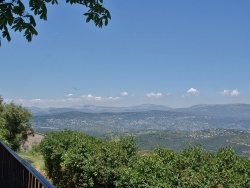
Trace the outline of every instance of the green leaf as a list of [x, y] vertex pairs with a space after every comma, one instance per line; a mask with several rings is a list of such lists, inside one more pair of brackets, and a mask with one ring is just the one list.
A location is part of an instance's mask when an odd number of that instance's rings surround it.
[[11, 41], [11, 38], [9, 33], [8, 30], [6, 30], [2, 32], [2, 35], [5, 39], [6, 37], [8, 41]]
[[34, 26], [35, 28], [36, 24], [35, 20], [33, 16], [29, 16], [30, 22], [30, 24]]
[[[26, 6], [23, 0], [15, 0], [6, 2], [0, 0], [0, 29], [2, 33], [3, 38], [5, 38], [9, 41], [11, 39], [8, 30], [3, 29], [6, 26], [12, 26], [9, 28], [20, 32], [24, 31], [24, 37], [29, 41], [31, 41], [33, 35], [37, 35], [38, 33], [35, 28], [36, 24], [35, 18], [31, 15], [38, 15], [40, 19], [47, 20], [47, 7], [48, 3], [54, 4], [58, 4], [58, 0], [29, 0], [29, 6], [30, 14], [25, 11]], [[103, 6], [103, 0], [66, 0], [66, 3], [77, 4], [86, 7], [88, 12], [84, 13], [86, 17], [86, 22], [93, 21], [96, 26], [101, 27], [104, 25], [106, 26], [111, 18], [109, 11]]]

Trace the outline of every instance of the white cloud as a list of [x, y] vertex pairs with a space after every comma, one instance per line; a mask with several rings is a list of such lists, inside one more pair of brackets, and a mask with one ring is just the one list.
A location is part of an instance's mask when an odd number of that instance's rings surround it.
[[197, 95], [195, 96], [199, 95], [199, 90], [198, 90], [194, 88], [190, 88], [190, 90], [189, 88], [183, 96], [184, 97], [188, 96]]
[[[42, 102], [42, 99], [38, 98], [36, 99], [34, 99], [28, 100], [32, 103]], [[22, 100], [24, 99], [19, 99], [19, 101]]]
[[70, 93], [65, 96], [67, 97], [71, 97], [75, 95]]
[[120, 97], [109, 97], [108, 99], [113, 101], [116, 100], [120, 99]]
[[86, 95], [88, 96], [82, 96], [81, 98], [86, 100], [87, 101], [112, 101], [120, 99], [120, 97], [106, 97], [94, 96], [90, 94]]
[[89, 101], [101, 101], [102, 99], [103, 98], [98, 96], [94, 96], [91, 94], [87, 94], [89, 95], [84, 96], [86, 95], [82, 96], [81, 95], [82, 100]]
[[125, 92], [125, 91], [120, 94], [123, 96], [127, 96], [128, 94], [128, 92]]
[[221, 92], [219, 93], [222, 95], [230, 95], [230, 90], [227, 90], [225, 89]]
[[236, 90], [232, 90], [234, 91], [231, 91], [231, 96], [238, 96], [239, 94], [240, 93]]
[[234, 90], [229, 90], [225, 89], [221, 92], [220, 93], [221, 95], [228, 96], [238, 96], [240, 94], [236, 89]]
[[147, 97], [152, 98], [158, 98], [163, 96], [163, 94], [161, 93], [150, 93], [146, 94]]
[[188, 90], [187, 91], [188, 94], [192, 94], [196, 95], [200, 93], [199, 92], [198, 90], [194, 88], [191, 88]]
[[58, 99], [49, 99], [43, 98], [25, 99], [26, 98], [11, 99], [3, 100], [8, 103], [12, 101], [18, 104], [21, 104], [25, 106], [29, 106], [48, 107], [57, 107], [72, 106], [77, 105], [92, 104], [104, 102], [109, 102], [116, 101], [120, 99], [120, 97], [114, 96], [109, 96], [105, 97], [99, 96], [95, 96], [91, 94], [90, 94], [79, 97], [69, 97], [72, 95], [67, 95], [69, 96], [64, 98]]

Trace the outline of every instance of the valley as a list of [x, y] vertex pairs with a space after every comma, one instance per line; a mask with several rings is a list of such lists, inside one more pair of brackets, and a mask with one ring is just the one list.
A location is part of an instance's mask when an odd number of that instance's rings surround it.
[[242, 104], [234, 104], [232, 105], [199, 105], [188, 108], [178, 109], [172, 109], [164, 106], [148, 105], [143, 105], [139, 107], [121, 108], [110, 108], [104, 107], [100, 108], [91, 106], [91, 112], [86, 112], [86, 108], [77, 109], [54, 109], [45, 113], [41, 111], [33, 117], [32, 121], [36, 131], [43, 133], [65, 129], [77, 130], [92, 135], [102, 137], [108, 139], [116, 137], [123, 137], [133, 135], [140, 150], [151, 150], [157, 147], [166, 147], [177, 151], [192, 145], [199, 145], [207, 151], [216, 151], [222, 147], [231, 147], [240, 155], [250, 157], [250, 105]]

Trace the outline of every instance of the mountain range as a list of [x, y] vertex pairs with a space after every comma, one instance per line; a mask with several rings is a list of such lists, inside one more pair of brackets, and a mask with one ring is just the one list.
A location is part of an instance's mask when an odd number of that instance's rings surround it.
[[148, 104], [144, 104], [136, 106], [124, 107], [118, 107], [100, 106], [88, 105], [72, 107], [58, 108], [47, 108], [29, 107], [29, 109], [33, 114], [35, 116], [55, 114], [71, 112], [99, 113], [110, 112], [110, 113], [129, 112], [134, 112], [159, 111], [184, 112], [185, 113], [191, 114], [204, 115], [220, 117], [224, 117], [245, 118], [250, 118], [250, 104], [242, 104], [239, 103], [235, 104], [216, 104], [212, 105], [202, 104], [189, 107], [185, 108], [172, 108], [162, 105]]
[[118, 107], [100, 106], [88, 105], [71, 107], [57, 108], [43, 108], [33, 107], [29, 107], [29, 109], [35, 116], [38, 115], [44, 115], [60, 113], [71, 112], [79, 112], [94, 113], [113, 112], [111, 113], [122, 112], [138, 112], [156, 110], [167, 111], [172, 110], [172, 108], [165, 106], [161, 105], [149, 104], [142, 104], [142, 105], [126, 107]]
[[47, 129], [72, 129], [90, 133], [93, 134], [104, 134], [112, 132], [130, 132], [148, 130], [167, 130], [190, 131], [194, 131], [208, 129], [215, 129], [219, 128], [243, 130], [250, 130], [250, 105], [246, 104], [209, 105], [198, 105], [187, 108], [177, 108], [175, 109], [160, 105], [144, 104], [144, 105], [129, 107], [108, 107], [92, 106], [90, 105], [81, 107], [67, 108], [32, 109], [34, 114], [33, 119], [33, 126], [39, 131]]

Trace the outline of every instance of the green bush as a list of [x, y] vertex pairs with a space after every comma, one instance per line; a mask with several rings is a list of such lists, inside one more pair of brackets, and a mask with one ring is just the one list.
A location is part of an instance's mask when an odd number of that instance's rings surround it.
[[120, 167], [128, 165], [135, 156], [137, 152], [133, 139], [129, 138], [119, 141], [106, 141], [74, 131], [64, 130], [65, 131], [55, 132], [47, 135], [41, 144], [41, 148], [45, 161], [45, 166], [49, 176], [58, 187], [63, 187], [67, 188], [74, 187], [114, 187], [114, 180], [116, 180], [118, 176], [117, 172]]
[[207, 153], [198, 147], [190, 147], [183, 150], [179, 153], [176, 153], [170, 150], [157, 148], [152, 154], [138, 157], [137, 161], [134, 161], [132, 168], [124, 168], [120, 170], [120, 176], [116, 183], [117, 187], [133, 187], [137, 188], [152, 187], [164, 188], [167, 187], [192, 188], [215, 187], [239, 187], [244, 188], [250, 187], [250, 162], [248, 159], [239, 157], [229, 148], [223, 148], [217, 153]]
[[106, 188], [118, 187], [122, 188], [126, 187], [131, 188], [149, 188], [153, 187], [162, 188], [170, 187], [187, 188], [220, 187], [237, 187], [246, 188], [250, 187], [250, 161], [245, 158], [238, 157], [232, 149], [228, 148], [222, 148], [216, 153], [209, 153], [205, 152], [199, 147], [190, 147], [181, 151], [178, 153], [171, 150], [163, 149], [159, 148], [152, 152], [138, 155], [134, 140], [129, 138], [119, 141], [106, 141], [77, 132], [66, 130], [65, 131], [57, 132], [47, 135], [41, 144], [42, 152], [44, 156], [46, 168], [49, 176], [58, 187], [66, 188], [85, 187], [95, 187]]

